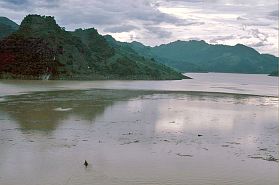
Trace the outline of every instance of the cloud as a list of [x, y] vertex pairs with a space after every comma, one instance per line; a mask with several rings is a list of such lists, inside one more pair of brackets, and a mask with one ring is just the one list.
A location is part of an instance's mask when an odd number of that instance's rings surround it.
[[149, 27], [147, 28], [150, 33], [151, 34], [157, 35], [155, 36], [158, 38], [170, 38], [172, 34], [171, 32], [164, 29], [160, 27], [152, 26], [153, 27]]
[[278, 17], [279, 14], [279, 10], [275, 10], [275, 11], [270, 12], [269, 15], [272, 16]]
[[257, 47], [255, 48], [259, 47], [262, 47], [267, 45], [269, 45], [265, 43], [261, 41], [261, 42], [256, 43], [248, 45], [251, 47]]
[[115, 25], [119, 25], [119, 23], [128, 22], [126, 21], [137, 23], [144, 22], [148, 22], [153, 24], [168, 23], [173, 23], [180, 22], [180, 19], [170, 15], [161, 12], [155, 7], [153, 5], [150, 1], [144, 0], [132, 0], [134, 1], [126, 0], [113, 0], [107, 1], [109, 0], [104, 0], [84, 1], [83, 3], [77, 2], [73, 0], [68, 0], [68, 2], [63, 3], [63, 7], [65, 7], [60, 14], [64, 17], [69, 15], [78, 14], [74, 16], [70, 16], [71, 19], [75, 19], [72, 21], [77, 21], [87, 23], [96, 23], [100, 25], [105, 24], [110, 24], [114, 22]]
[[108, 27], [103, 30], [106, 32], [115, 33], [128, 32], [133, 30], [138, 29], [138, 27], [131, 25], [122, 25], [118, 26]]
[[273, 19], [278, 20], [279, 14], [279, 10], [275, 10], [275, 11], [268, 12], [270, 13], [268, 15]]
[[27, 4], [28, 2], [28, 0], [2, 0], [3, 3], [10, 4], [18, 5]]
[[29, 0], [0, 0], [0, 5], [9, 9], [20, 10], [18, 9], [24, 10], [28, 10], [36, 8], [43, 8], [41, 7], [50, 8], [59, 6], [60, 2], [60, 0], [35, 0], [37, 1]]
[[166, 1], [162, 0], [160, 9], [164, 12], [187, 20], [191, 19], [193, 23], [199, 21], [205, 23], [195, 27], [190, 25], [174, 29], [173, 36], [183, 40], [192, 38], [193, 36], [211, 43], [234, 45], [238, 43], [257, 47], [256, 49], [260, 52], [269, 52], [278, 56], [278, 10], [274, 10], [274, 8], [278, 7], [278, 1], [274, 0], [267, 1], [263, 0], [253, 1], [255, 0], [205, 0], [201, 1], [187, 0], [182, 0]]
[[267, 41], [268, 37], [268, 34], [266, 33], [260, 32], [259, 29], [251, 29], [249, 33], [255, 38], [257, 38], [261, 41], [263, 41], [261, 42]]
[[0, 6], [4, 8], [11, 9], [13, 9], [18, 10], [23, 8], [24, 9], [30, 5], [29, 1], [27, 0], [1, 0], [0, 2]]
[[219, 41], [230, 40], [236, 38], [232, 35], [227, 35], [229, 36], [218, 36], [213, 39], [212, 38], [209, 42], [213, 44], [219, 43]]
[[136, 40], [142, 42], [147, 45], [157, 45], [177, 40], [186, 40], [194, 38], [212, 43], [235, 45], [236, 43], [240, 43], [248, 45], [254, 45], [259, 52], [269, 52], [277, 55], [278, 45], [278, 6], [277, 0], [244, 0], [144, 0], [92, 0], [88, 1], [72, 0], [0, 0], [0, 9], [1, 15], [10, 18], [18, 23], [23, 19], [26, 14], [38, 14], [55, 16], [58, 24], [64, 27], [68, 30], [73, 30], [80, 27], [85, 28], [93, 27], [97, 28], [100, 33], [105, 34], [110, 33], [117, 39], [123, 41], [129, 41]]
[[239, 21], [245, 21], [249, 19], [242, 17], [240, 17], [240, 16], [235, 19]]

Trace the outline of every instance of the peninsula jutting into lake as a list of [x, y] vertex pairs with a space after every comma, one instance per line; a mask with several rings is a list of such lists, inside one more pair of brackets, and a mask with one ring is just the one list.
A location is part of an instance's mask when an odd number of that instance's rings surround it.
[[243, 1], [223, 0], [93, 0], [84, 1], [73, 0], [0, 0], [0, 185], [279, 185], [279, 163], [278, 66], [278, 1], [248, 0]]
[[150, 80], [175, 80], [189, 78], [179, 73], [184, 72], [216, 72], [239, 73], [274, 74], [278, 66], [278, 57], [268, 54], [260, 54], [255, 50], [242, 44], [238, 44], [234, 46], [220, 45], [212, 45], [208, 44], [204, 41], [176, 41], [171, 43], [153, 47], [146, 46], [138, 42], [133, 42], [129, 43], [116, 41], [112, 36], [108, 35], [102, 36], [94, 28], [84, 29], [77, 29], [74, 31], [67, 31], [56, 23], [54, 17], [49, 16], [31, 15], [27, 15], [19, 25], [5, 17], [0, 18], [0, 33], [2, 31], [0, 45], [0, 77], [6, 79], [22, 79], [91, 80], [105, 79]]

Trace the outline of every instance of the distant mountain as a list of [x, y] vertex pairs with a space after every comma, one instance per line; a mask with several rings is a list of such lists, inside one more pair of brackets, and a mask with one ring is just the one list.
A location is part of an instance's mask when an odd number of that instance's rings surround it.
[[116, 41], [113, 37], [108, 35], [104, 36], [100, 35], [95, 28], [87, 29], [78, 29], [72, 32], [66, 31], [57, 24], [53, 17], [34, 15], [30, 15], [25, 17], [20, 26], [5, 17], [0, 17], [0, 45], [0, 75], [4, 78], [24, 78], [76, 79], [181, 79], [186, 77], [175, 71], [184, 72], [219, 72], [269, 74], [277, 69], [278, 65], [278, 57], [267, 54], [261, 54], [252, 48], [239, 44], [234, 46], [220, 45], [213, 45], [209, 44], [204, 41], [177, 41], [154, 47], [146, 46], [139, 42], [135, 42], [129, 43]]
[[124, 43], [134, 49], [139, 54], [148, 58], [154, 58], [155, 60], [182, 72], [212, 72], [245, 73], [257, 73], [268, 74], [276, 69], [278, 65], [278, 57], [271, 55], [265, 54], [261, 54], [252, 48], [246, 46], [241, 44], [238, 44], [234, 46], [220, 45], [213, 45], [209, 44], [204, 41], [176, 41], [168, 44], [164, 44], [159, 46], [153, 47], [145, 46], [140, 43], [136, 42], [128, 43]]
[[19, 25], [16, 24], [16, 23], [9, 19], [5, 17], [0, 17], [0, 40], [3, 39], [3, 38], [8, 36], [14, 32], [18, 29]]
[[169, 79], [182, 79], [186, 77], [170, 68], [165, 66], [150, 59], [146, 59], [138, 54], [130, 48], [131, 52], [125, 52], [117, 46], [113, 46], [93, 28], [84, 30], [78, 29], [73, 32], [66, 31], [57, 24], [53, 16], [28, 15], [24, 19], [16, 32], [0, 41], [0, 74], [2, 78], [40, 79], [80, 79], [84, 80], [99, 79], [152, 79], [156, 80]]

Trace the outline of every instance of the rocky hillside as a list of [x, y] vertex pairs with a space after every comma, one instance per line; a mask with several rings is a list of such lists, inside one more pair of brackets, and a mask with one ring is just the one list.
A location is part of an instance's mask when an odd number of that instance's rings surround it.
[[79, 29], [73, 32], [66, 31], [57, 24], [53, 16], [28, 15], [23, 20], [18, 30], [9, 36], [3, 39], [0, 43], [0, 74], [2, 78], [38, 79], [72, 79], [81, 80], [104, 79], [152, 79], [156, 80], [169, 79], [182, 79], [186, 77], [168, 67], [158, 63], [153, 60], [139, 56], [135, 51], [133, 55], [128, 55], [119, 51], [119, 49], [112, 46], [94, 28], [85, 30]]

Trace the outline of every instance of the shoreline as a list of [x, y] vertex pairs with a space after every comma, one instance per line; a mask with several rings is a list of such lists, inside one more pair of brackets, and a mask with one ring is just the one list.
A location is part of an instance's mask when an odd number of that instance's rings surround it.
[[0, 95], [0, 103], [4, 103], [6, 98], [9, 97], [14, 97], [24, 95], [34, 95], [42, 93], [50, 93], [73, 92], [94, 91], [104, 91], [108, 92], [113, 91], [115, 92], [120, 91], [124, 91], [133, 92], [144, 95], [145, 93], [152, 94], [168, 94], [170, 95], [175, 94], [190, 95], [211, 96], [221, 98], [228, 96], [238, 97], [238, 96], [242, 97], [269, 98], [275, 98], [279, 99], [279, 97], [278, 96], [266, 95], [261, 95], [240, 93], [220, 92], [199, 91], [187, 91], [167, 90], [155, 90], [135, 89], [110, 89], [94, 88], [90, 88], [88, 89], [79, 89], [81, 90], [75, 89], [67, 89], [51, 90], [33, 91], [25, 92], [21, 92], [18, 94], [12, 94]]
[[225, 94], [242, 95], [253, 96], [274, 97], [278, 97], [278, 78], [270, 77], [265, 75], [227, 74], [217, 74], [213, 73], [199, 74], [190, 73], [192, 75], [188, 75], [194, 78], [190, 80], [186, 79], [182, 80], [164, 80], [160, 81], [154, 80], [105, 80], [83, 81], [73, 81], [47, 80], [43, 81], [33, 80], [0, 80], [0, 97], [11, 95], [16, 95], [36, 92], [47, 91], [83, 90], [92, 90], [96, 89], [103, 90], [123, 90], [146, 91], [181, 93], [212, 93]]

